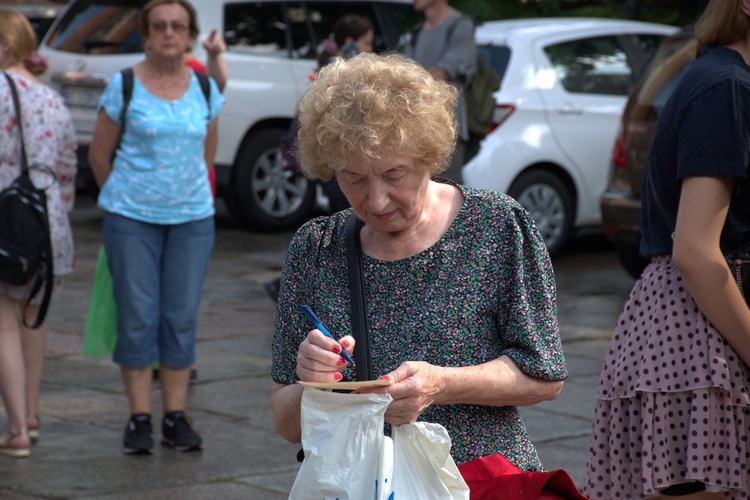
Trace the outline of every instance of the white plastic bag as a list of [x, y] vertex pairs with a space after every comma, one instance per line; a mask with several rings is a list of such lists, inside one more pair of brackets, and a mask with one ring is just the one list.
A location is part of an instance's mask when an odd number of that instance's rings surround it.
[[386, 438], [383, 434], [384, 414], [392, 398], [387, 394], [354, 394], [329, 392], [305, 386], [302, 397], [301, 414], [302, 443], [305, 456], [290, 493], [289, 499], [331, 500], [338, 499], [366, 500], [375, 498], [382, 441]]
[[407, 500], [469, 499], [469, 489], [450, 454], [451, 440], [447, 431], [441, 424], [422, 422], [416, 422], [393, 427], [394, 453], [394, 466], [392, 478], [394, 498]]
[[305, 457], [290, 493], [290, 499], [333, 500], [403, 500], [469, 499], [469, 490], [450, 454], [451, 441], [447, 431], [441, 425], [421, 422], [393, 427], [393, 440], [383, 434], [384, 414], [392, 399], [388, 394], [353, 394], [328, 392], [305, 386], [302, 398], [301, 421], [302, 441]]

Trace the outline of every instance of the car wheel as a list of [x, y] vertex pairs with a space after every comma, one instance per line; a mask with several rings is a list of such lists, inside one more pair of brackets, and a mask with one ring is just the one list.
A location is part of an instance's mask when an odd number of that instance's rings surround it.
[[640, 277], [643, 271], [650, 261], [641, 256], [639, 252], [639, 246], [637, 245], [620, 242], [616, 242], [615, 247], [620, 261], [628, 274], [632, 277], [636, 279]]
[[281, 138], [286, 131], [277, 127], [263, 130], [250, 136], [243, 144], [233, 171], [228, 204], [230, 210], [246, 228], [259, 231], [279, 231], [297, 228], [310, 217], [315, 201], [315, 183], [297, 172], [284, 167], [280, 145]]
[[566, 243], [572, 231], [573, 221], [573, 204], [569, 191], [558, 177], [546, 171], [534, 170], [521, 174], [510, 188], [508, 194], [515, 199], [531, 214], [544, 241], [550, 254], [554, 254], [560, 251]]

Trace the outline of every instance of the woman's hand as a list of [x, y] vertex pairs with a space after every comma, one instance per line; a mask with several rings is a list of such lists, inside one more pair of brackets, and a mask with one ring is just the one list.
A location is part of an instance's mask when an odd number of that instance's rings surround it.
[[340, 355], [343, 346], [351, 355], [355, 342], [351, 336], [342, 337], [339, 343], [325, 335], [317, 329], [312, 329], [299, 347], [297, 358], [297, 366], [296, 373], [299, 380], [310, 382], [336, 382], [342, 380], [343, 376], [341, 372], [346, 368], [347, 363]]
[[444, 385], [443, 368], [425, 362], [409, 361], [403, 363], [395, 370], [379, 378], [392, 382], [388, 387], [366, 388], [356, 391], [358, 393], [389, 393], [393, 399], [385, 414], [385, 421], [390, 424], [397, 425], [413, 422], [430, 406], [435, 403]]

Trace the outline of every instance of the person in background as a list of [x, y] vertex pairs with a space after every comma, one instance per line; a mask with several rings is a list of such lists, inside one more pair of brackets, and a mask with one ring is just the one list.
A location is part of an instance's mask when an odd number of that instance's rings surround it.
[[[332, 34], [323, 43], [318, 56], [318, 70], [338, 58], [348, 59], [360, 53], [373, 52], [374, 29], [372, 23], [364, 17], [354, 14], [348, 14], [339, 18], [334, 25]], [[283, 138], [281, 145], [285, 167], [298, 172], [299, 168], [293, 151], [298, 129], [298, 122], [295, 117], [288, 131]], [[329, 201], [329, 212], [333, 213], [350, 207], [349, 203], [339, 187], [335, 177], [322, 184]], [[277, 301], [280, 283], [280, 278], [265, 283], [264, 288], [273, 301]], [[315, 78], [316, 72], [310, 76], [311, 81]]]
[[[31, 167], [30, 174], [36, 187], [49, 186], [46, 191], [56, 288], [61, 284], [61, 277], [72, 272], [74, 265], [73, 237], [68, 216], [74, 205], [76, 164], [76, 139], [72, 118], [60, 95], [38, 81], [37, 77], [47, 69], [46, 63], [35, 51], [37, 43], [33, 29], [26, 17], [14, 10], [0, 8], [0, 66], [15, 82], [20, 101], [25, 147], [29, 166], [43, 166], [52, 170], [54, 179], [46, 172]], [[7, 416], [8, 430], [0, 439], [0, 454], [13, 457], [25, 457], [30, 455], [31, 442], [37, 440], [40, 432], [39, 399], [45, 352], [45, 333], [43, 328], [31, 329], [24, 327], [21, 316], [22, 305], [29, 296], [30, 287], [0, 283], [0, 391]], [[5, 77], [0, 77], [0, 184], [0, 190], [6, 189], [21, 172], [20, 163], [21, 156], [19, 130], [10, 87]], [[38, 305], [33, 303], [26, 309], [27, 321], [32, 322], [37, 317]]]
[[152, 363], [159, 361], [163, 417], [161, 429], [162, 443], [179, 451], [199, 450], [203, 440], [193, 429], [186, 415], [190, 367], [194, 364], [197, 320], [201, 291], [214, 241], [214, 205], [207, 175], [207, 166], [213, 163], [217, 142], [217, 116], [225, 101], [214, 80], [210, 78], [210, 102], [206, 102], [197, 77], [184, 63], [184, 55], [199, 33], [195, 10], [187, 0], [152, 0], [143, 7], [139, 23], [146, 58], [133, 67], [135, 78], [132, 97], [124, 123], [120, 123], [122, 106], [122, 79], [119, 72], [113, 76], [102, 96], [89, 154], [89, 161], [100, 189], [98, 205], [104, 212], [102, 234], [111, 272], [118, 315], [118, 335], [112, 360], [120, 366], [131, 413], [123, 437], [123, 453], [151, 453], [153, 445], [151, 418]]
[[413, 33], [403, 46], [404, 54], [418, 62], [438, 79], [454, 83], [459, 89], [459, 99], [456, 109], [459, 139], [449, 168], [444, 175], [457, 182], [461, 182], [462, 178], [461, 170], [464, 164], [465, 152], [470, 137], [468, 128], [467, 109], [462, 89], [470, 82], [476, 69], [477, 48], [474, 38], [474, 25], [472, 20], [461, 13], [448, 5], [448, 0], [414, 0], [413, 5], [416, 11], [423, 13], [425, 20], [418, 32]]
[[[213, 29], [207, 38], [203, 40], [202, 45], [207, 54], [207, 62], [205, 65], [196, 59], [191, 46], [185, 54], [184, 62], [187, 66], [201, 74], [210, 76], [216, 83], [219, 90], [223, 93], [228, 79], [228, 67], [223, 55], [227, 48], [223, 38], [218, 34], [216, 29]], [[211, 164], [208, 171], [209, 181], [211, 186], [212, 194], [216, 197], [216, 177], [215, 166]], [[191, 373], [191, 378], [194, 378], [195, 373], [194, 369]]]
[[699, 54], [675, 88], [661, 112], [645, 168], [641, 219], [641, 254], [651, 261], [633, 288], [616, 325], [600, 376], [584, 490], [591, 499], [634, 498], [739, 499], [750, 495], [750, 438], [750, 312], [724, 256], [739, 248], [750, 248], [750, 3], [746, 0], [710, 0], [694, 29]]
[[[380, 389], [394, 397], [385, 415], [386, 423], [396, 425], [420, 420], [444, 425], [452, 439], [451, 453], [457, 464], [498, 452], [523, 470], [543, 470], [517, 409], [557, 397], [567, 376], [557, 323], [554, 274], [546, 248], [529, 214], [513, 199], [498, 193], [467, 188], [437, 176], [447, 167], [456, 141], [455, 108], [457, 97], [456, 87], [435, 78], [417, 63], [400, 55], [361, 54], [349, 60], [339, 59], [321, 69], [299, 104], [298, 162], [307, 177], [327, 180], [335, 175], [352, 208], [307, 222], [295, 234], [284, 260], [272, 352], [272, 410], [276, 431], [290, 442], [299, 443], [302, 387], [297, 381], [334, 382], [353, 377], [353, 370], [340, 356], [342, 348], [351, 354], [358, 348], [352, 336], [346, 243], [346, 225], [353, 213], [363, 222], [360, 237], [373, 372], [392, 384]], [[298, 305], [308, 303], [338, 340], [310, 328]]]

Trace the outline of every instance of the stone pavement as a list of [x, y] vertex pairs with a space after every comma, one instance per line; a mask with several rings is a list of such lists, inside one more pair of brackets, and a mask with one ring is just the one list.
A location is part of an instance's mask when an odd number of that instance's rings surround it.
[[[78, 267], [54, 300], [47, 319], [48, 347], [41, 401], [42, 417], [41, 437], [28, 459], [0, 458], [0, 499], [53, 498], [99, 499], [286, 499], [297, 472], [296, 453], [300, 447], [286, 442], [274, 432], [269, 406], [270, 380], [270, 350], [275, 305], [264, 292], [263, 283], [277, 276], [291, 234], [263, 235], [240, 231], [219, 216], [216, 246], [206, 281], [200, 315], [198, 351], [198, 380], [191, 386], [188, 412], [205, 441], [202, 453], [178, 453], [157, 445], [152, 456], [127, 456], [120, 453], [122, 434], [128, 415], [127, 405], [117, 367], [107, 358], [87, 358], [82, 355], [82, 339], [99, 245], [101, 214], [91, 202], [81, 198], [73, 215]], [[606, 272], [614, 258], [609, 254], [591, 259], [562, 258], [560, 266], [571, 270], [558, 275], [560, 285], [580, 288], [570, 299], [560, 298], [560, 317], [570, 376], [559, 399], [522, 410], [546, 468], [566, 468], [579, 485], [583, 477], [597, 377], [611, 327], [632, 283], [622, 272]], [[160, 422], [161, 412], [158, 389], [154, 391], [154, 418]], [[0, 410], [0, 427], [5, 428], [5, 415]]]

